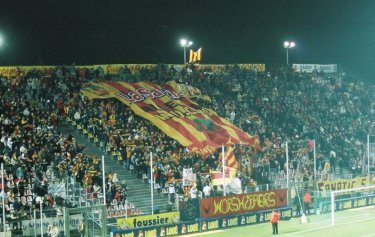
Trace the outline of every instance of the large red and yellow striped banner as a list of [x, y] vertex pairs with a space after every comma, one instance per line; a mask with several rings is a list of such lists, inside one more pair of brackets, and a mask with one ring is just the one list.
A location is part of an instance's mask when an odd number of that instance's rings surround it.
[[228, 121], [220, 117], [212, 110], [198, 105], [183, 94], [177, 93], [173, 88], [178, 87], [173, 80], [161, 86], [148, 82], [129, 83], [121, 82], [105, 81], [105, 82], [85, 84], [82, 89], [82, 93], [90, 99], [107, 98], [117, 98], [132, 109], [138, 115], [150, 121], [170, 137], [178, 141], [192, 152], [203, 156], [207, 156], [213, 153], [221, 146], [230, 142], [236, 144], [244, 144], [253, 145], [256, 140], [254, 136], [249, 135]]

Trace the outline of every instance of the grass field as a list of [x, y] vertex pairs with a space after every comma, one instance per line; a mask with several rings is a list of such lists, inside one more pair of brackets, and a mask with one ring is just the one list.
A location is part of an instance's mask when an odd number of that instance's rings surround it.
[[[365, 208], [360, 208], [337, 212], [335, 215], [335, 226], [331, 225], [331, 214], [313, 215], [307, 216], [309, 222], [305, 224], [300, 224], [300, 218], [296, 218], [286, 221], [279, 221], [279, 236], [292, 237], [348, 237], [375, 237], [375, 207], [369, 207]], [[261, 224], [235, 228], [190, 235], [188, 236], [197, 237], [201, 236], [208, 237], [254, 237], [261, 237], [272, 236], [272, 228], [270, 222]]]

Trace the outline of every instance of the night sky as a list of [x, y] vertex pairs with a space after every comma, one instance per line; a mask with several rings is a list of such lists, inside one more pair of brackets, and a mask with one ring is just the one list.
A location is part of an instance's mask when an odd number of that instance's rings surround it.
[[131, 1], [126, 0], [116, 1], [51, 0], [45, 1], [14, 1], [2, 2], [0, 10], [0, 32], [5, 38], [5, 44], [0, 50], [0, 65], [44, 65], [79, 64], [136, 63], [183, 63], [183, 50], [178, 43], [181, 38], [186, 37], [194, 42], [193, 49], [203, 48], [203, 63], [211, 64], [218, 63], [285, 63], [285, 50], [283, 46], [283, 40], [294, 40], [298, 46], [290, 51], [290, 63], [317, 63], [322, 64], [335, 63], [370, 76], [375, 74], [375, 0], [317, 0], [313, 1], [299, 0], [260, 0], [218, 1], [204, 0], [198, 1], [166, 0], [145, 1], [141, 0]]

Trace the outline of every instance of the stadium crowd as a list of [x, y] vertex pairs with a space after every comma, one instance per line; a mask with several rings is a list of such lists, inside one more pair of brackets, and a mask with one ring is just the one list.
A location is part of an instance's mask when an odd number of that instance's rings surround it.
[[[6, 182], [3, 188], [6, 193], [7, 215], [10, 219], [26, 218], [43, 203], [43, 208], [52, 209], [59, 215], [59, 207], [65, 205], [64, 200], [49, 191], [48, 187], [55, 182], [64, 182], [69, 177], [74, 177], [82, 186], [92, 188], [98, 195], [102, 187], [100, 160], [94, 155], [85, 154], [83, 149], [72, 136], [65, 136], [60, 133], [59, 123], [61, 119], [69, 119], [92, 135], [93, 141], [98, 142], [104, 151], [117, 152], [123, 161], [124, 167], [140, 179], [150, 182], [151, 176], [156, 178], [156, 184], [162, 189], [174, 184], [177, 193], [196, 198], [196, 192], [202, 191], [204, 196], [217, 195], [217, 189], [210, 186], [209, 170], [221, 170], [218, 152], [204, 159], [190, 153], [176, 141], [167, 136], [148, 121], [138, 116], [128, 107], [113, 99], [90, 101], [79, 92], [85, 82], [105, 80], [119, 80], [129, 82], [148, 81], [160, 85], [172, 79], [193, 88], [198, 88], [196, 98], [202, 106], [211, 108], [246, 132], [259, 138], [261, 150], [239, 145], [235, 146], [235, 155], [241, 164], [240, 177], [243, 186], [270, 183], [271, 171], [279, 179], [285, 177], [286, 162], [285, 153], [285, 140], [296, 141], [289, 146], [291, 180], [306, 181], [313, 179], [313, 156], [314, 144], [310, 141], [315, 140], [317, 155], [318, 179], [333, 179], [337, 170], [350, 169], [354, 175], [361, 174], [366, 165], [363, 161], [367, 134], [373, 134], [375, 129], [374, 119], [375, 115], [374, 88], [339, 73], [329, 75], [318, 72], [310, 74], [296, 72], [289, 68], [281, 67], [270, 68], [265, 72], [233, 66], [217, 67], [196, 67], [192, 65], [183, 68], [160, 65], [153, 67], [122, 68], [117, 75], [108, 75], [101, 66], [95, 69], [79, 68], [73, 65], [46, 72], [35, 70], [25, 73], [20, 71], [10, 77], [0, 76], [0, 162], [4, 165]], [[126, 200], [126, 192], [112, 172], [108, 172], [106, 176], [107, 190], [107, 204], [113, 199]], [[192, 188], [195, 192], [185, 189], [181, 182], [184, 168], [192, 168], [197, 175], [196, 185]], [[152, 171], [149, 165], [149, 151], [154, 151], [156, 161]], [[375, 166], [372, 160], [371, 169]]]
[[[282, 180], [285, 176], [285, 140], [293, 141], [289, 148], [291, 178], [296, 181], [307, 181], [313, 179], [313, 153], [314, 145], [311, 140], [315, 139], [317, 146], [317, 179], [332, 179], [338, 165], [341, 174], [345, 167], [352, 169], [354, 174], [360, 174], [365, 165], [363, 161], [365, 143], [363, 138], [373, 130], [372, 118], [373, 112], [367, 110], [371, 100], [372, 87], [365, 87], [364, 82], [352, 81], [338, 73], [328, 75], [317, 72], [310, 74], [299, 73], [289, 69], [280, 67], [266, 72], [259, 72], [234, 66], [219, 68], [196, 68], [191, 65], [185, 68], [167, 67], [161, 64], [154, 68], [143, 67], [130, 69], [122, 68], [118, 76], [104, 78], [105, 72], [100, 73], [102, 78], [109, 80], [119, 80], [128, 82], [149, 81], [160, 85], [172, 79], [199, 91], [197, 98], [202, 105], [213, 109], [248, 133], [259, 137], [263, 150], [255, 153], [253, 148], [237, 146], [236, 155], [242, 162], [241, 178], [244, 185], [253, 184], [253, 180], [261, 184], [269, 183], [271, 169]], [[202, 191], [207, 183], [207, 172], [211, 169], [221, 170], [221, 165], [217, 158], [220, 154], [215, 154], [203, 160], [199, 157], [190, 154], [177, 142], [170, 139], [147, 121], [140, 118], [120, 102], [115, 100], [90, 101], [82, 97], [80, 103], [73, 106], [67, 105], [71, 118], [80, 123], [101, 142], [103, 149], [120, 151], [125, 167], [132, 170], [138, 178], [147, 177], [149, 181], [152, 174], [156, 179], [156, 184], [162, 188], [169, 184], [171, 179], [180, 181], [184, 168], [192, 167], [198, 175], [197, 190]], [[148, 155], [150, 150], [155, 151], [157, 161], [151, 173], [148, 165], [149, 159]], [[181, 193], [189, 194], [184, 187], [177, 186]], [[212, 100], [203, 100], [204, 95], [209, 95]]]

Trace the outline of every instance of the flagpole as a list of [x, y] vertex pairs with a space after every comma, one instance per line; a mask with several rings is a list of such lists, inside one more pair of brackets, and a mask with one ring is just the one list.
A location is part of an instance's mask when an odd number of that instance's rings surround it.
[[1, 173], [2, 177], [1, 181], [2, 187], [2, 203], [3, 219], [3, 232], [5, 233], [7, 231], [6, 228], [6, 221], [5, 204], [5, 196], [4, 175], [4, 163], [1, 163]]
[[106, 197], [106, 181], [105, 177], [106, 179], [105, 168], [105, 159], [103, 154], [102, 156], [102, 161], [101, 159], [102, 165], [102, 185], [103, 185], [102, 189], [103, 201], [103, 205], [104, 205], [108, 204], [105, 202], [107, 202]]
[[222, 173], [223, 181], [223, 196], [226, 196], [226, 184], [225, 180], [226, 182], [225, 173], [225, 159], [224, 146], [222, 146], [222, 171], [223, 175]]
[[317, 159], [316, 154], [316, 145], [315, 140], [314, 138], [313, 143], [314, 144], [313, 151], [314, 167], [314, 181], [316, 181], [317, 171], [317, 162], [316, 157]]
[[40, 223], [41, 237], [43, 237], [43, 197], [41, 197], [40, 204]]
[[150, 185], [151, 189], [151, 213], [153, 216], [154, 212], [154, 205], [153, 190], [154, 185], [153, 184], [154, 180], [153, 182], [153, 159], [152, 152], [150, 152], [150, 167], [151, 183], [151, 187]]
[[286, 162], [287, 166], [286, 173], [287, 188], [288, 192], [287, 198], [287, 202], [288, 206], [290, 204], [289, 201], [289, 161], [288, 146], [288, 140], [286, 140], [285, 148], [286, 154]]
[[186, 47], [182, 47], [184, 48], [184, 65], [186, 65]]

